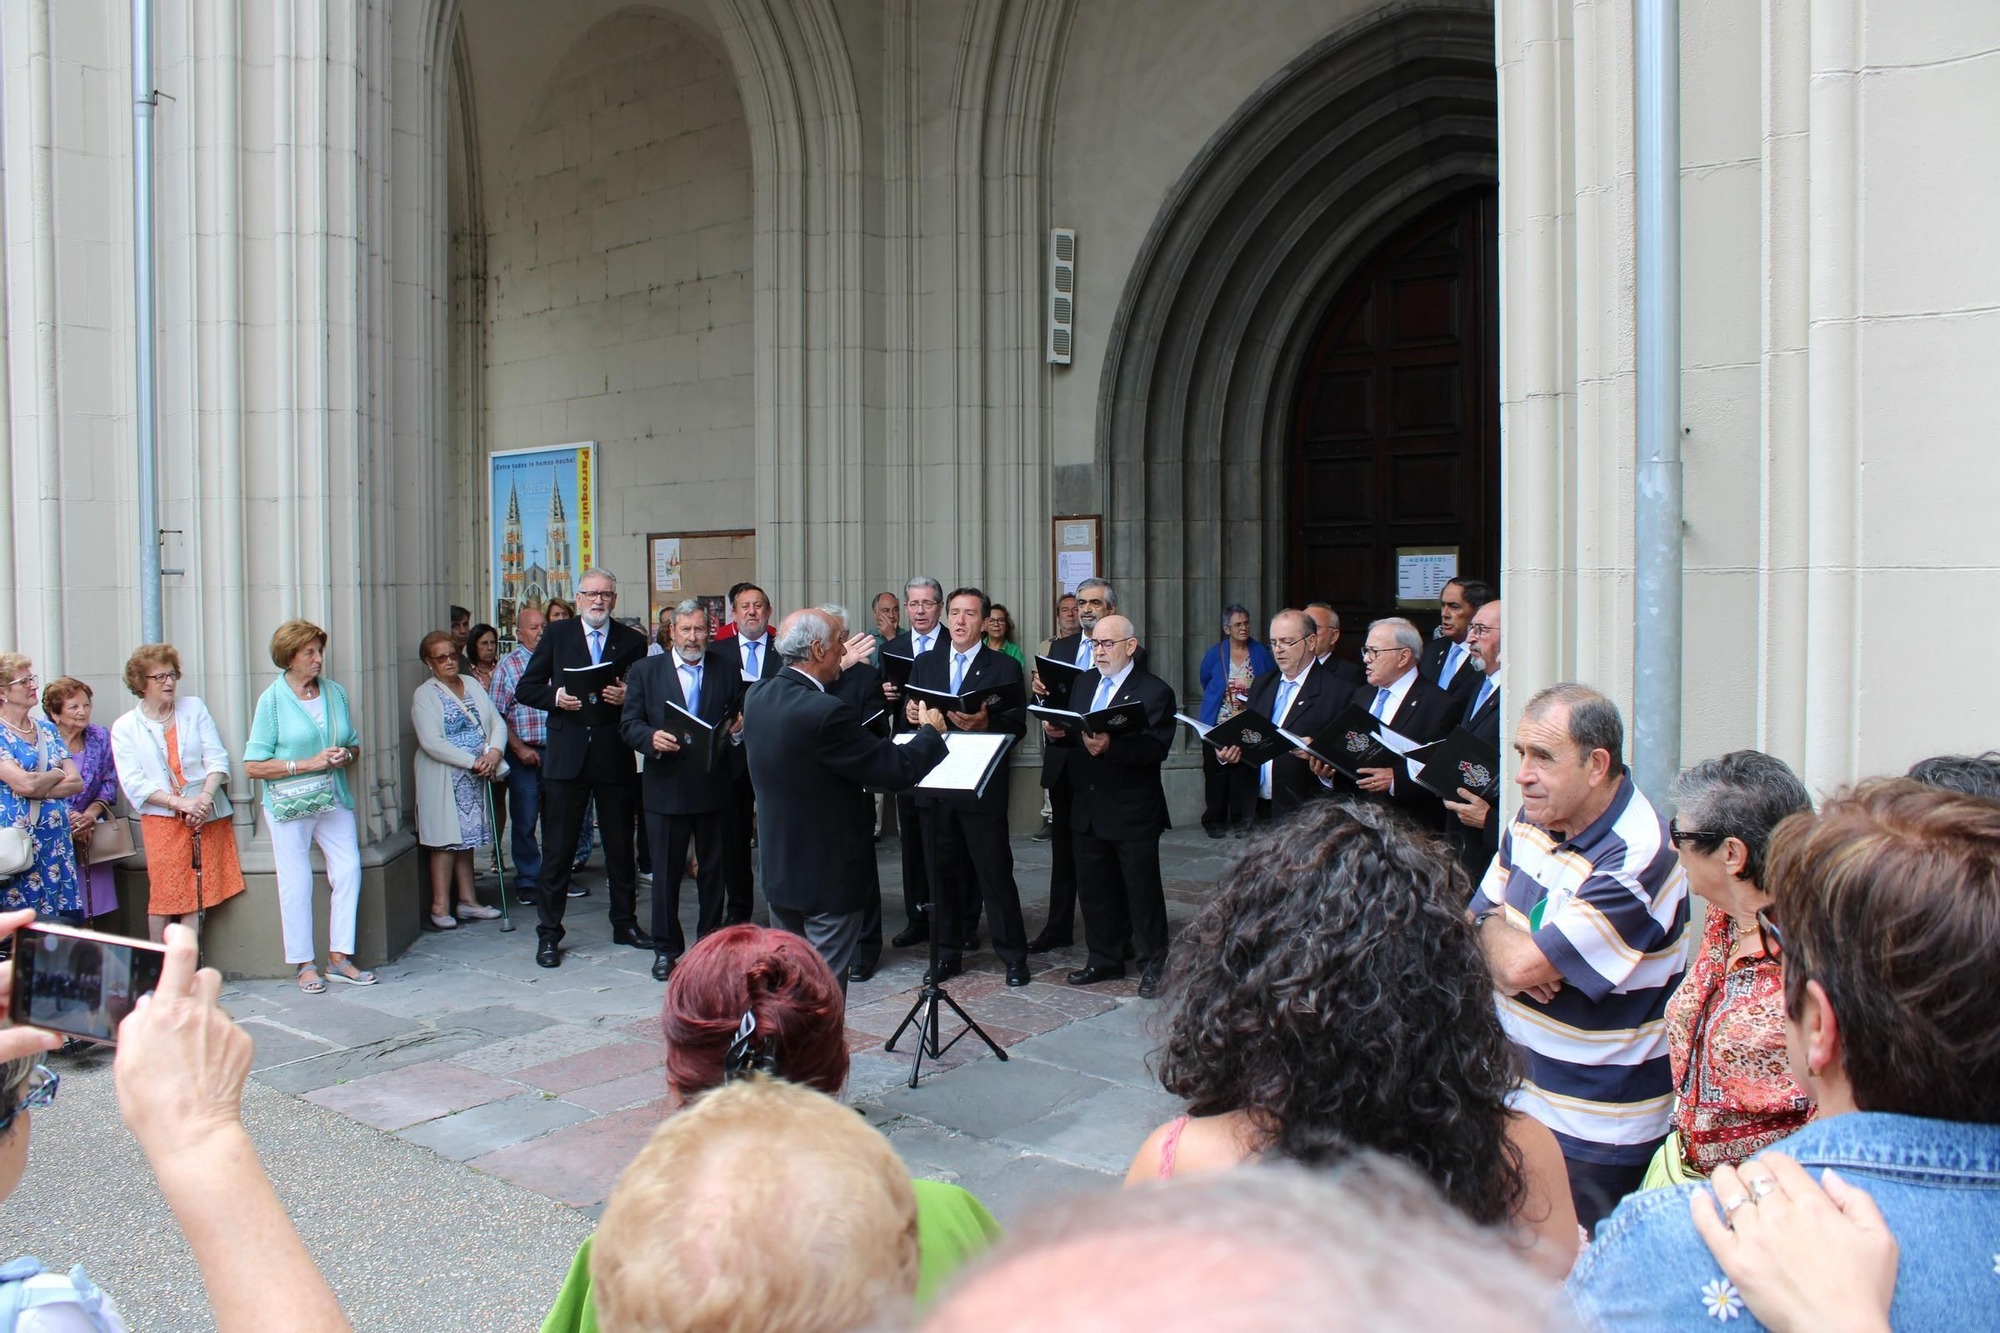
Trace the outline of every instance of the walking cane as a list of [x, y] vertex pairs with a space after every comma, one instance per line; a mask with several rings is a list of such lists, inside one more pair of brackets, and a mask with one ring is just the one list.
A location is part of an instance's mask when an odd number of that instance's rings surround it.
[[203, 853], [202, 844], [205, 824], [197, 823], [193, 827], [191, 863], [195, 879], [197, 906], [195, 927], [197, 935], [197, 968], [200, 964], [204, 938], [205, 902], [203, 887]]
[[502, 922], [501, 933], [510, 933], [516, 929], [509, 913], [501, 853], [499, 829], [495, 817], [492, 782], [483, 782], [488, 826], [492, 833], [493, 871], [499, 883], [499, 902]]

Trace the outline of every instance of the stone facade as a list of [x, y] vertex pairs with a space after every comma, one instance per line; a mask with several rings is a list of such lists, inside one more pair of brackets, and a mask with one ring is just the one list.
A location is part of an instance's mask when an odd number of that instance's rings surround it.
[[[1285, 597], [1282, 469], [1300, 352], [1341, 278], [1396, 221], [1448, 189], [1497, 184], [1500, 216], [1504, 558], [1511, 692], [1573, 674], [1631, 697], [1633, 400], [1632, 40], [1629, 7], [1600, 0], [1339, 0], [568, 0], [158, 0], [156, 27], [160, 467], [167, 631], [234, 746], [266, 679], [265, 636], [293, 613], [324, 623], [366, 739], [359, 785], [372, 884], [415, 886], [406, 713], [421, 633], [488, 595], [484, 456], [499, 448], [598, 440], [602, 559], [639, 585], [648, 531], [754, 528], [758, 576], [781, 608], [834, 597], [857, 606], [915, 569], [988, 588], [1034, 639], [1051, 614], [1050, 517], [1101, 513], [1109, 565], [1161, 666], [1185, 696], [1221, 600], [1270, 609]], [[1687, 757], [1756, 744], [1789, 758], [1821, 789], [1935, 750], [1992, 744], [1994, 711], [1982, 691], [1910, 690], [1912, 626], [1954, 625], [1953, 648], [1984, 661], [2000, 560], [1984, 518], [1994, 470], [1977, 396], [2000, 347], [2000, 252], [1985, 235], [1994, 184], [1976, 166], [2000, 129], [2000, 16], [1980, 0], [1897, 6], [1878, 0], [1689, 0], [1683, 5]], [[125, 705], [116, 676], [138, 628], [127, 5], [115, 0], [0, 0], [1, 477], [0, 642], [96, 686], [101, 721]], [[1076, 360], [1044, 361], [1045, 238], [1054, 225], [1078, 230]], [[243, 823], [246, 864], [265, 872], [260, 832]]]

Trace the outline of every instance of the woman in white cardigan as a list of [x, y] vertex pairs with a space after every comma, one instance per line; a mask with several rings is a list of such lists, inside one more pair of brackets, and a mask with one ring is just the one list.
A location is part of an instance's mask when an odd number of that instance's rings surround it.
[[[460, 675], [458, 654], [450, 633], [434, 631], [423, 638], [419, 656], [432, 675], [413, 694], [410, 717], [419, 745], [415, 763], [419, 843], [430, 850], [432, 898], [430, 921], [439, 930], [456, 928], [459, 918], [490, 920], [500, 913], [477, 902], [473, 886], [474, 851], [492, 841], [488, 801], [491, 781], [505, 776], [504, 748], [507, 733], [504, 719], [478, 681]], [[456, 882], [458, 918], [452, 914], [452, 886]]]

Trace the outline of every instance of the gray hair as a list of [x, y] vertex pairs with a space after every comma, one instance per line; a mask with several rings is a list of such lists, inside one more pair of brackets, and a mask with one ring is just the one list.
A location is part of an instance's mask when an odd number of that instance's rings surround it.
[[1247, 620], [1251, 619], [1249, 610], [1241, 604], [1232, 602], [1222, 607], [1220, 623], [1222, 631], [1226, 633], [1231, 621], [1235, 616], [1240, 615]]
[[1528, 701], [1523, 712], [1523, 718], [1539, 718], [1559, 704], [1568, 708], [1567, 734], [1586, 758], [1593, 750], [1604, 749], [1610, 757], [1610, 773], [1616, 776], [1624, 772], [1622, 719], [1616, 704], [1598, 689], [1579, 682], [1559, 682], [1536, 693]]
[[601, 567], [593, 567], [583, 572], [576, 582], [575, 587], [580, 590], [583, 582], [593, 577], [602, 577], [610, 582], [615, 592], [617, 584], [617, 576], [610, 571]]
[[784, 664], [790, 666], [809, 660], [816, 652], [831, 645], [833, 638], [832, 624], [823, 613], [815, 609], [805, 609], [794, 613], [787, 620], [774, 642], [774, 646]]
[[1369, 633], [1380, 627], [1387, 626], [1392, 628], [1395, 646], [1409, 650], [1415, 657], [1420, 657], [1424, 647], [1423, 637], [1411, 621], [1401, 617], [1387, 617], [1371, 622]]
[[812, 608], [817, 611], [832, 618], [842, 625], [847, 625], [851, 623], [847, 608], [841, 605], [832, 603], [824, 603]]
[[1087, 588], [1102, 588], [1107, 610], [1116, 610], [1118, 601], [1115, 591], [1109, 581], [1096, 577], [1088, 577], [1079, 582], [1076, 590], [1079, 594]]
[[[1291, 1164], [1254, 1165], [1160, 1185], [1087, 1194], [1030, 1218], [933, 1307], [923, 1327], [929, 1333], [985, 1327], [995, 1293], [1016, 1290], [1030, 1271], [1055, 1288], [1048, 1301], [1079, 1326], [1121, 1315], [1117, 1326], [1240, 1327], [1291, 1333], [1326, 1329], [1328, 1310], [1341, 1310], [1345, 1327], [1413, 1328], [1459, 1325], [1515, 1333], [1575, 1327], [1558, 1305], [1560, 1289], [1539, 1278], [1499, 1229], [1480, 1228], [1455, 1210], [1408, 1164], [1377, 1153], [1359, 1153], [1331, 1168], [1314, 1170]], [[1393, 1281], [1388, 1274], [1425, 1273], [1423, 1282]]]
[[1739, 878], [1760, 887], [1770, 833], [1788, 816], [1813, 810], [1809, 793], [1791, 768], [1778, 758], [1756, 750], [1739, 750], [1700, 762], [1682, 771], [1674, 781], [1672, 792], [1678, 822], [1691, 830], [1716, 834], [1716, 842], [1731, 835], [1740, 839], [1747, 850], [1746, 864]]
[[683, 600], [672, 607], [671, 612], [673, 619], [677, 622], [679, 618], [694, 614], [701, 614], [706, 621], [707, 610], [699, 600], [691, 597]]
[[905, 598], [912, 589], [928, 588], [942, 604], [944, 591], [940, 582], [934, 577], [922, 574], [913, 576], [905, 584]]
[[1329, 628], [1338, 631], [1341, 627], [1340, 617], [1336, 609], [1330, 604], [1324, 601], [1312, 601], [1307, 604], [1305, 609], [1309, 616], [1312, 611], [1319, 610], [1325, 611], [1329, 619]]

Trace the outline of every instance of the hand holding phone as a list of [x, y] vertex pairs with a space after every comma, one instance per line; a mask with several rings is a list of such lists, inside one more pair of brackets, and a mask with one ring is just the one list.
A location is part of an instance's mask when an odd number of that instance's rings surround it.
[[114, 1074], [121, 1115], [158, 1173], [171, 1159], [210, 1144], [220, 1132], [241, 1132], [241, 1095], [252, 1061], [254, 1045], [250, 1035], [219, 1006], [220, 975], [214, 968], [196, 968], [195, 934], [176, 922], [167, 926], [163, 965], [154, 988], [121, 1024]]
[[132, 1011], [140, 996], [158, 986], [166, 951], [162, 945], [54, 923], [28, 921], [17, 927], [8, 1008], [12, 1022], [105, 1043], [115, 1042], [118, 1024]]
[[[55, 1033], [33, 1026], [10, 1026], [0, 1030], [0, 1061], [10, 1061], [54, 1049], [61, 1044], [61, 1037]], [[32, 908], [0, 914], [0, 939], [11, 937], [23, 926], [34, 920], [35, 914]], [[13, 966], [12, 960], [0, 963], [0, 1004], [11, 1013]]]

